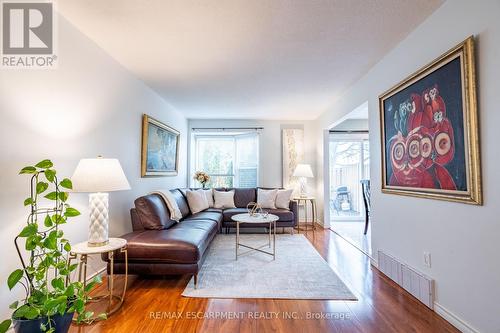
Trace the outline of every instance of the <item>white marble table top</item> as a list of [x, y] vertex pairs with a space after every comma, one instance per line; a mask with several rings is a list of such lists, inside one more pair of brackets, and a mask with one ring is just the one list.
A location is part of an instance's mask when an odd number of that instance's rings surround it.
[[76, 254], [97, 254], [104, 253], [120, 249], [126, 246], [127, 242], [125, 239], [119, 238], [109, 238], [109, 243], [105, 245], [95, 247], [89, 246], [87, 241], [72, 245], [71, 253]]
[[243, 214], [239, 214], [232, 216], [232, 220], [242, 223], [267, 223], [279, 220], [279, 217], [273, 214], [268, 214], [267, 217], [261, 216], [263, 215], [258, 214], [254, 216], [250, 216], [247, 212]]
[[308, 200], [315, 200], [315, 197], [308, 196], [302, 197], [298, 196], [300, 197], [295, 197], [291, 199], [295, 201]]

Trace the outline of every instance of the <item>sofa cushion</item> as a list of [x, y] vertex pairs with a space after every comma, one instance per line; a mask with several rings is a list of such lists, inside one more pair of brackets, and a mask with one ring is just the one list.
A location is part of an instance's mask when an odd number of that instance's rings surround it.
[[[129, 262], [139, 261], [144, 262], [178, 263], [181, 264], [197, 263], [202, 257], [211, 242], [217, 231], [216, 222], [209, 220], [192, 220], [179, 223], [167, 230], [148, 230], [136, 232], [126, 235], [127, 243], [127, 249]], [[120, 255], [115, 259], [120, 260]]]
[[217, 230], [219, 230], [222, 224], [222, 211], [220, 212], [210, 212], [204, 211], [189, 216], [184, 220], [182, 221], [199, 220], [209, 220], [213, 221], [217, 223]]
[[219, 223], [221, 222], [223, 217], [222, 212], [215, 212], [203, 211], [189, 216], [184, 220], [182, 221], [193, 220], [211, 220], [216, 222]]
[[294, 219], [294, 213], [288, 209], [280, 209], [276, 208], [278, 209], [264, 209], [271, 214], [277, 215], [279, 217], [279, 221], [293, 221]]
[[134, 201], [136, 209], [136, 213], [138, 218], [144, 229], [153, 230], [157, 230], [166, 229], [177, 223], [175, 220], [170, 219], [170, 214], [166, 205], [163, 199], [159, 195], [155, 194], [152, 194], [144, 196], [138, 198]]
[[187, 219], [180, 222], [179, 225], [182, 225], [182, 228], [189, 229], [189, 228], [196, 229], [216, 228], [216, 223], [218, 222], [212, 219], [191, 219]]
[[185, 197], [187, 197], [187, 191], [191, 190], [195, 190], [194, 189], [188, 188], [178, 188], [177, 190], [181, 192], [184, 196]]
[[216, 208], [211, 207], [211, 208], [206, 209], [205, 212], [216, 212], [221, 214], [222, 216], [223, 210], [224, 209]]
[[226, 221], [232, 221], [231, 217], [237, 214], [247, 213], [248, 212], [246, 208], [228, 208], [230, 209], [225, 209], [223, 212], [223, 220]]
[[181, 212], [183, 218], [184, 218], [189, 215], [190, 215], [190, 211], [188, 203], [186, 198], [180, 189], [175, 189], [170, 191], [174, 197], [178, 205], [179, 209]]
[[246, 208], [248, 204], [248, 203], [257, 201], [256, 200], [256, 192], [255, 188], [235, 188], [234, 201], [236, 207], [241, 208]]

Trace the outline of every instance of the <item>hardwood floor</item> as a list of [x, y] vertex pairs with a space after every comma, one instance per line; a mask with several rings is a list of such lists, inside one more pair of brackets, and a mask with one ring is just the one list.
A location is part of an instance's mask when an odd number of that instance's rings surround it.
[[314, 241], [310, 232], [308, 238], [315, 247], [357, 297], [358, 301], [279, 300], [247, 299], [212, 299], [184, 298], [181, 294], [190, 277], [166, 277], [161, 279], [130, 277], [126, 300], [121, 309], [107, 320], [86, 326], [72, 326], [69, 332], [114, 332], [118, 333], [129, 332], [256, 332], [420, 332], [459, 332], [455, 328], [415, 299], [371, 266], [367, 257], [350, 244], [330, 230], [317, 230]]

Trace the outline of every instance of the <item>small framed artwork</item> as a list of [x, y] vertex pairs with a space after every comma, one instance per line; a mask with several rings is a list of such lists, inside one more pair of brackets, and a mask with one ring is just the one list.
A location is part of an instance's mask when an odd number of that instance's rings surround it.
[[180, 133], [176, 130], [161, 122], [144, 114], [143, 116], [142, 131], [141, 177], [154, 176], [174, 176], [178, 174], [179, 147]]
[[478, 119], [476, 92], [474, 52], [474, 39], [470, 37], [434, 61], [392, 88], [379, 97], [382, 157], [382, 192], [482, 205], [482, 201]]

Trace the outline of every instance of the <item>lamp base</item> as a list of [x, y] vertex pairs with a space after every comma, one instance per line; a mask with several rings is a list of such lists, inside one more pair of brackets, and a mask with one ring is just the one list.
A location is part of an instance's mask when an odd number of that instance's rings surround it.
[[104, 242], [98, 243], [92, 243], [88, 241], [87, 242], [88, 247], [99, 247], [104, 246], [108, 244], [109, 244], [109, 240]]
[[300, 190], [300, 197], [303, 198], [307, 197], [307, 178], [305, 177], [301, 177], [299, 178]]
[[108, 213], [108, 193], [93, 193], [89, 195], [90, 221], [89, 231], [88, 246], [91, 247], [96, 247], [105, 245], [109, 242], [108, 233], [109, 218]]

